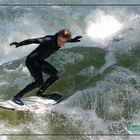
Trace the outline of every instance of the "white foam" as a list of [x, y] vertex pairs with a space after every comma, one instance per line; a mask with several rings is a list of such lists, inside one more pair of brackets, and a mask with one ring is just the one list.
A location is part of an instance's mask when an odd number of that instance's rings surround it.
[[87, 35], [92, 39], [95, 41], [99, 42], [103, 42], [108, 38], [114, 37], [116, 34], [117, 33], [123, 28], [123, 25], [119, 22], [115, 16], [107, 14], [100, 10], [97, 10], [93, 13], [88, 15], [90, 16], [88, 18], [89, 24], [87, 28]]

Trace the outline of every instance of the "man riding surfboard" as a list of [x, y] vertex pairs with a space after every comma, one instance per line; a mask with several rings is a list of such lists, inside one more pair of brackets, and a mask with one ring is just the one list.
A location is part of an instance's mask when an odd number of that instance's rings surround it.
[[[38, 95], [36, 96], [47, 97], [47, 95], [43, 94], [51, 84], [55, 82], [59, 77], [59, 73], [51, 64], [44, 60], [47, 58], [52, 54], [59, 50], [65, 43], [70, 42], [79, 42], [81, 37], [82, 36], [76, 36], [75, 38], [71, 39], [71, 32], [67, 29], [63, 29], [59, 31], [54, 35], [47, 35], [43, 37], [39, 38], [35, 38], [29, 39], [19, 42], [13, 42], [9, 45], [15, 45], [16, 48], [24, 45], [33, 44], [39, 44], [39, 46], [28, 55], [26, 59], [25, 63], [31, 75], [34, 79], [35, 81], [29, 84], [22, 90], [14, 96], [13, 95], [12, 101], [19, 105], [23, 105], [25, 104], [21, 101], [21, 97], [28, 92], [38, 87], [39, 89], [36, 94]], [[50, 76], [44, 83], [42, 71]]]

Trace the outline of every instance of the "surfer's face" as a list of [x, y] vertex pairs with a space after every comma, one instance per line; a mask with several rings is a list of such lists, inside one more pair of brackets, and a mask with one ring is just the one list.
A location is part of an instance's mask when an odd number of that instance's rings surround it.
[[60, 45], [60, 47], [64, 45], [67, 41], [67, 38], [64, 38], [60, 36], [58, 36], [57, 41], [59, 47]]

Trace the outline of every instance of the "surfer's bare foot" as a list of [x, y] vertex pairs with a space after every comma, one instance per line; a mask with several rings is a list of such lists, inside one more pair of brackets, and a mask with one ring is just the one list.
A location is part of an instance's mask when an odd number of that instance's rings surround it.
[[17, 104], [23, 106], [25, 104], [19, 99], [21, 98], [17, 98], [14, 96], [13, 98], [12, 96], [12, 101]]

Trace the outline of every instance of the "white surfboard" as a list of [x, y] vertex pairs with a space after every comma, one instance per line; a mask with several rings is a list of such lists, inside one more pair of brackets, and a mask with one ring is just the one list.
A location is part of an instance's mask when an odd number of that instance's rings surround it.
[[34, 112], [36, 110], [40, 110], [38, 109], [44, 108], [44, 109], [59, 102], [63, 99], [63, 96], [56, 93], [52, 94], [50, 94], [50, 98], [44, 98], [36, 96], [33, 96], [21, 98], [22, 102], [23, 100], [24, 105], [22, 106], [17, 104], [10, 100], [4, 101], [0, 101], [0, 108], [2, 108], [10, 110], [26, 111], [29, 111]]

